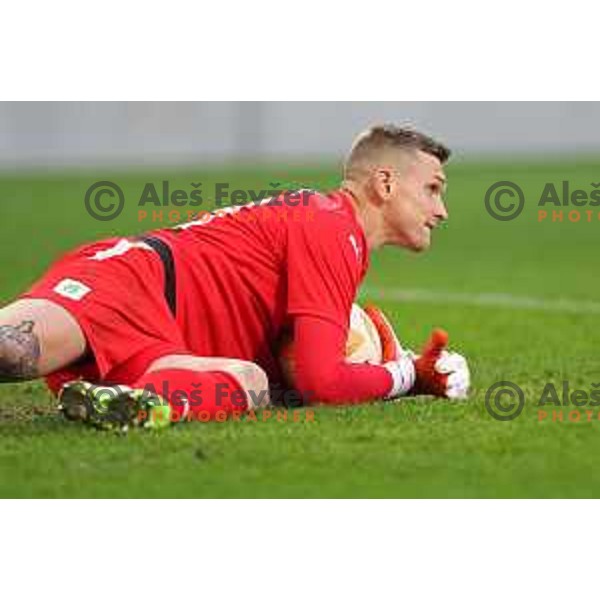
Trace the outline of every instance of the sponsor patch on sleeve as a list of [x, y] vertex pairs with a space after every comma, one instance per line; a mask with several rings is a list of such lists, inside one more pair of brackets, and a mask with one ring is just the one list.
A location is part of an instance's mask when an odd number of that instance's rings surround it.
[[79, 301], [85, 297], [88, 293], [92, 291], [88, 286], [76, 280], [70, 279], [64, 279], [57, 284], [53, 289], [53, 291], [62, 296], [72, 300]]

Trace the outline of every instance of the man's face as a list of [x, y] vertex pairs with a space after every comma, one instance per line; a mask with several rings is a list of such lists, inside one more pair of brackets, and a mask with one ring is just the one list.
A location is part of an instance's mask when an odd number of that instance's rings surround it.
[[387, 233], [388, 243], [401, 246], [416, 251], [427, 250], [431, 242], [431, 231], [442, 221], [446, 220], [448, 216], [443, 200], [446, 184], [446, 179], [442, 166], [437, 158], [419, 150], [408, 157], [404, 166], [390, 171], [388, 183], [380, 184], [385, 195], [383, 207], [383, 211]]

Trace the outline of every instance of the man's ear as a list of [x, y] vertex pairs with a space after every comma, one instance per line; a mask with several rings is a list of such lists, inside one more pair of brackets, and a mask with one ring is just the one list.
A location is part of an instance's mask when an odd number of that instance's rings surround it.
[[391, 195], [392, 191], [393, 174], [391, 168], [380, 167], [375, 170], [373, 174], [372, 181], [376, 197], [378, 201], [378, 204], [382, 204], [386, 202]]

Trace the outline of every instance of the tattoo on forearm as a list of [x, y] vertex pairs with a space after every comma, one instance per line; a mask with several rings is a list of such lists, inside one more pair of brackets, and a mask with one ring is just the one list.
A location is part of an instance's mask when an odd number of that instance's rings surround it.
[[0, 381], [5, 382], [37, 378], [39, 371], [40, 345], [38, 337], [33, 331], [35, 323], [30, 320], [24, 320], [18, 326], [8, 325], [0, 326]]

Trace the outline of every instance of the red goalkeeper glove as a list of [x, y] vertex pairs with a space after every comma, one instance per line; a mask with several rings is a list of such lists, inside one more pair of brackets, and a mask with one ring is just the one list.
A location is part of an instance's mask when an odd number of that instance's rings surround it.
[[414, 386], [416, 376], [413, 353], [403, 348], [385, 314], [377, 307], [370, 305], [364, 308], [365, 313], [369, 316], [378, 333], [382, 348], [382, 366], [387, 369], [392, 377], [393, 383], [392, 388], [386, 398], [391, 399], [408, 394]]
[[368, 305], [364, 307], [364, 312], [368, 315], [378, 332], [382, 347], [382, 363], [398, 360], [407, 355], [412, 355], [412, 352], [404, 350], [391, 324], [381, 309], [373, 305]]
[[403, 348], [390, 323], [381, 310], [373, 306], [367, 306], [365, 310], [375, 325], [381, 339], [384, 363], [394, 364], [409, 357], [414, 364], [415, 373], [414, 384], [409, 391], [411, 395], [431, 395], [456, 399], [463, 399], [467, 397], [470, 384], [470, 373], [466, 359], [460, 354], [447, 351], [448, 335], [444, 330], [438, 329], [433, 331], [420, 356], [417, 356], [409, 350]]
[[412, 393], [416, 395], [424, 394], [455, 399], [463, 399], [467, 397], [470, 385], [470, 374], [466, 358], [455, 352], [448, 352], [446, 348], [448, 343], [448, 334], [444, 330], [435, 329], [424, 347], [421, 355], [415, 358], [416, 381]]

